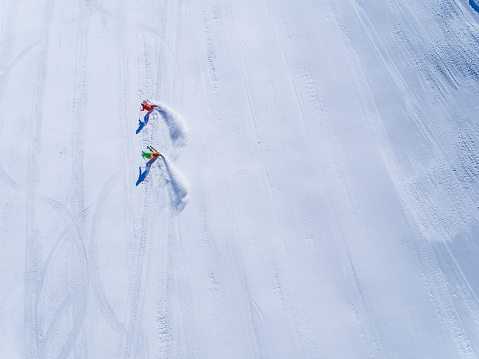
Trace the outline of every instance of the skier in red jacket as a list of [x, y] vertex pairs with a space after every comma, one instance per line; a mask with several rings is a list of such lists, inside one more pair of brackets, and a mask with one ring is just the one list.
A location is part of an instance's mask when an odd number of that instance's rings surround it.
[[158, 111], [158, 105], [154, 104], [150, 102], [150, 103], [146, 100], [145, 100], [141, 103], [141, 107], [140, 111], [147, 111], [146, 115], [144, 117], [144, 121], [139, 120], [139, 126], [136, 131], [137, 135], [142, 129], [148, 123], [150, 115], [151, 115], [153, 111]]
[[144, 100], [141, 105], [142, 107], [141, 111], [149, 111], [153, 110], [156, 106], [155, 104], [149, 104], [148, 101]]

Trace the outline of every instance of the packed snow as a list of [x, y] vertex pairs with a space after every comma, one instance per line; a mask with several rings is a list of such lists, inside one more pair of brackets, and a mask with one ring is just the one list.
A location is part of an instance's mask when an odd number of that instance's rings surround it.
[[[342, 0], [270, 0], [54, 1], [0, 0], [0, 357], [33, 359], [134, 358], [476, 358], [479, 354], [479, 17], [477, 0]], [[141, 154], [149, 145], [162, 154], [148, 164]], [[144, 99], [157, 105], [152, 112], [140, 111]]]

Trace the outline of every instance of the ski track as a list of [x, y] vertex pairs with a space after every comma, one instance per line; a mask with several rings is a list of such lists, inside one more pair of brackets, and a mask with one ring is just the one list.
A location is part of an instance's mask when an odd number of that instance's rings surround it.
[[[192, 297], [192, 292], [189, 286], [189, 281], [187, 277], [183, 276], [179, 278], [178, 287], [178, 295], [180, 299], [181, 320], [183, 333], [179, 338], [183, 338], [182, 345], [185, 347], [184, 356], [194, 358], [199, 356], [198, 341], [198, 327], [192, 319], [195, 312]], [[179, 217], [176, 213], [172, 213], [170, 217], [170, 221], [173, 221], [175, 231], [178, 239], [175, 243], [179, 243], [179, 247], [177, 265], [183, 267], [187, 267], [187, 262], [184, 260], [185, 256], [185, 252], [183, 246], [185, 245], [182, 233]]]
[[135, 236], [138, 251], [136, 259], [136, 262], [130, 275], [130, 283], [128, 303], [130, 307], [129, 326], [126, 341], [124, 356], [125, 359], [135, 357], [140, 343], [138, 343], [138, 334], [141, 323], [142, 308], [139, 307], [140, 295], [140, 291], [142, 283], [144, 257], [145, 253], [145, 248], [148, 239], [146, 235], [150, 232], [147, 229], [149, 206], [148, 196], [149, 188], [144, 191], [144, 204], [143, 215], [137, 228], [139, 234]]
[[[17, 64], [27, 55], [38, 45], [43, 41], [43, 39], [35, 42], [23, 49], [7, 66], [3, 63], [8, 57], [10, 50], [10, 45], [12, 36], [8, 36], [10, 41], [3, 41], [8, 44], [2, 44], [3, 54], [0, 63], [0, 104], [4, 96], [4, 90], [7, 80], [9, 74], [16, 64]], [[6, 172], [2, 165], [0, 163], [0, 178], [2, 178], [4, 182], [12, 188], [17, 190], [17, 185], [16, 181], [11, 178]], [[0, 130], [4, 121], [4, 117], [0, 115]], [[14, 17], [14, 14], [9, 14], [8, 19]], [[7, 34], [11, 31], [6, 31]]]
[[[278, 203], [275, 190], [277, 187], [273, 182], [267, 163], [271, 163], [271, 158], [266, 158], [266, 152], [264, 148], [264, 141], [261, 134], [255, 109], [251, 95], [251, 92], [247, 77], [248, 72], [247, 68], [249, 61], [243, 59], [245, 57], [248, 59], [248, 53], [244, 46], [241, 46], [246, 56], [242, 56], [242, 76], [247, 100], [247, 104], [255, 135], [257, 144], [259, 148], [259, 152], [263, 158], [257, 161], [257, 166], [262, 166], [267, 182], [266, 188], [273, 201], [274, 205], [273, 212], [277, 218], [277, 223], [283, 223], [279, 214]], [[294, 303], [295, 310], [294, 317], [299, 334], [297, 339], [302, 342], [310, 340], [310, 334], [309, 324], [305, 318], [304, 314], [300, 310], [301, 306], [300, 303]], [[258, 333], [256, 327], [255, 312], [255, 308], [250, 305], [253, 321], [254, 331], [258, 347], [261, 351], [265, 344], [261, 345], [259, 343]], [[305, 357], [310, 357], [310, 353], [317, 352], [319, 351], [311, 349], [312, 342], [305, 347], [305, 343], [301, 343]], [[260, 357], [270, 357], [268, 352], [270, 348], [266, 347]], [[284, 241], [283, 231], [281, 224], [278, 231], [280, 239]], [[276, 39], [276, 43], [280, 43], [281, 40]], [[246, 276], [243, 269], [242, 277]], [[249, 293], [246, 297], [250, 298]], [[244, 285], [247, 285], [245, 281]]]
[[171, 289], [168, 285], [172, 274], [169, 265], [171, 254], [171, 250], [168, 229], [168, 222], [167, 218], [168, 214], [167, 208], [160, 205], [164, 203], [166, 198], [164, 191], [157, 191], [156, 196], [158, 207], [155, 213], [162, 218], [162, 222], [157, 225], [167, 229], [157, 233], [156, 239], [159, 240], [160, 248], [155, 251], [155, 262], [160, 264], [155, 269], [157, 278], [155, 282], [158, 282], [155, 299], [155, 332], [156, 336], [153, 342], [157, 343], [156, 348], [160, 358], [167, 358], [173, 339], [172, 335], [171, 312], [171, 297], [172, 293]]
[[[287, 26], [288, 26], [287, 16], [282, 14], [277, 14], [284, 20], [281, 22], [285, 28], [281, 37], [277, 28], [269, 21], [270, 32], [274, 35], [275, 41], [280, 47], [280, 53], [286, 68], [301, 70], [299, 73], [294, 71], [288, 70], [288, 77], [293, 89], [294, 95], [294, 99], [301, 121], [302, 133], [307, 140], [308, 148], [315, 148], [310, 144], [314, 143], [309, 134], [311, 130], [306, 117], [304, 107], [301, 91], [297, 82], [303, 80], [306, 84], [305, 88], [309, 91], [308, 99], [312, 104], [317, 116], [320, 118], [327, 116], [327, 110], [321, 102], [322, 95], [318, 86], [306, 64], [292, 66], [288, 57], [288, 52], [285, 47], [285, 40], [286, 38], [294, 49], [305, 49], [300, 46], [301, 38], [297, 38], [288, 32]], [[322, 352], [321, 346], [317, 347], [318, 343], [313, 343], [310, 326], [308, 322], [295, 324], [300, 328], [300, 340], [307, 342], [302, 344], [305, 355], [309, 357], [315, 356]], [[314, 174], [321, 173], [314, 158], [318, 158], [318, 154], [312, 154], [309, 150], [307, 154], [309, 164]], [[348, 254], [340, 235], [336, 236], [338, 242], [342, 244], [342, 250], [347, 252], [341, 255], [342, 263], [347, 263], [343, 257]], [[314, 179], [317, 189], [325, 188], [326, 185], [315, 175]], [[336, 143], [333, 152], [337, 155], [341, 154], [341, 146]], [[293, 310], [294, 320], [298, 321], [298, 309]], [[355, 287], [358, 283], [354, 283], [350, 289], [354, 294], [356, 292]], [[274, 10], [269, 10], [273, 7], [266, 2], [269, 13], [274, 13]], [[334, 213], [333, 207], [329, 206], [328, 213]], [[339, 170], [336, 167], [338, 179], [342, 177]], [[347, 278], [354, 278], [353, 273], [348, 273]], [[270, 183], [268, 187], [273, 188], [277, 187]], [[301, 306], [296, 303], [292, 305], [297, 308]], [[338, 162], [345, 163], [344, 158]], [[267, 178], [271, 181], [271, 177], [268, 174]], [[261, 161], [264, 163], [270, 163], [270, 161]], [[278, 204], [278, 198], [273, 201]], [[278, 211], [278, 205], [276, 204], [276, 211]], [[342, 40], [339, 36], [338, 43]], [[306, 222], [303, 216], [302, 222]], [[281, 217], [279, 223], [283, 222]], [[284, 291], [281, 297], [284, 298]], [[279, 13], [279, 8], [275, 10]], [[365, 324], [363, 330], [366, 331]], [[362, 298], [358, 294], [357, 297]], [[300, 317], [304, 317], [303, 313]]]
[[[447, 318], [449, 320], [448, 325], [451, 328], [456, 328], [456, 342], [459, 349], [466, 358], [472, 354], [466, 350], [469, 345], [467, 342], [467, 335], [465, 340], [463, 339], [464, 333], [458, 321], [457, 313], [454, 314], [449, 310], [445, 308], [450, 308], [452, 303], [440, 302], [439, 312], [443, 318]], [[382, 59], [383, 66], [387, 67], [389, 73], [393, 79], [392, 83], [395, 83], [398, 87], [398, 92], [406, 94], [412, 93], [399, 74], [398, 70], [394, 68], [390, 68], [387, 64], [393, 64], [393, 62], [385, 60], [383, 56], [388, 53], [385, 50], [376, 48], [376, 52], [381, 60]], [[373, 125], [373, 129], [378, 129], [381, 131], [376, 136], [380, 135], [379, 140], [384, 144], [383, 146], [386, 150], [386, 154], [390, 152], [386, 136], [381, 136], [382, 123], [381, 123], [379, 118]], [[375, 47], [377, 43], [381, 45], [381, 41], [375, 40], [371, 40], [372, 36], [368, 29], [369, 22], [367, 26], [362, 19], [362, 16], [356, 12], [356, 15], [368, 35], [370, 39], [370, 44]], [[437, 286], [441, 284], [436, 282], [435, 288], [436, 298], [447, 298], [449, 294], [445, 289]], [[410, 98], [404, 102], [406, 105], [412, 102], [414, 110], [419, 108], [419, 107], [414, 98]], [[366, 82], [360, 93], [365, 93], [370, 99], [371, 97]], [[370, 108], [377, 113], [377, 110], [371, 101], [369, 101], [373, 107]], [[390, 160], [385, 162], [387, 163], [393, 164], [395, 162]], [[429, 270], [428, 273], [437, 273], [437, 271]], [[398, 173], [397, 169], [393, 169], [392, 173]], [[351, 6], [356, 10], [355, 3]], [[391, 154], [386, 156], [391, 159]], [[462, 346], [464, 342], [466, 349]], [[357, 64], [355, 68], [360, 68]], [[414, 111], [412, 108], [410, 112]], [[368, 99], [364, 102], [367, 103]], [[378, 36], [376, 33], [374, 36]], [[349, 58], [354, 59], [354, 57]]]
[[[409, 87], [397, 68], [391, 67], [394, 63], [389, 56], [377, 34], [369, 21], [367, 15], [361, 13], [357, 9], [356, 4], [351, 3], [356, 15], [366, 32], [371, 46], [376, 49], [375, 51], [382, 64], [387, 70], [392, 79], [391, 83], [395, 85], [398, 93], [404, 94], [401, 98], [406, 107], [410, 108], [410, 113], [418, 113], [418, 116], [413, 116], [419, 128], [423, 129], [424, 138], [428, 139], [436, 154], [441, 154], [440, 146], [434, 139], [433, 129], [427, 129], [416, 119], [424, 117], [424, 113], [415, 97], [412, 96], [413, 92]], [[437, 308], [438, 314], [447, 321], [447, 326], [451, 331], [456, 343], [457, 348], [462, 357], [475, 357], [467, 335], [456, 308], [452, 300], [451, 295], [445, 284], [442, 275], [436, 275], [436, 278], [429, 281], [434, 287], [435, 299], [440, 304]], [[389, 169], [397, 185], [401, 180], [394, 176], [402, 177], [398, 164], [394, 159], [389, 142], [385, 133], [383, 125], [380, 120], [376, 120], [373, 124], [372, 128], [376, 131], [376, 135], [385, 150], [388, 159], [385, 163], [394, 166]], [[441, 272], [434, 253], [431, 248], [427, 248], [425, 253], [420, 254], [421, 257], [425, 256], [429, 258], [428, 262], [436, 263], [425, 272], [430, 276]], [[399, 192], [403, 195], [400, 198], [406, 199], [403, 204], [406, 209], [413, 198], [407, 200], [410, 196], [402, 191], [398, 185]], [[430, 103], [426, 102], [426, 108], [429, 112], [433, 112]], [[448, 251], [456, 265], [457, 263], [448, 249]], [[421, 193], [416, 194], [421, 198]], [[373, 110], [377, 113], [377, 108]], [[419, 249], [421, 252], [425, 249]]]
[[[34, 327], [35, 337], [39, 339], [42, 338], [39, 342], [39, 347], [40, 357], [48, 356], [47, 348], [52, 345], [52, 338], [54, 329], [56, 329], [66, 310], [73, 305], [74, 300], [81, 301], [86, 307], [86, 300], [83, 298], [76, 299], [75, 296], [85, 291], [88, 286], [86, 265], [87, 261], [86, 251], [83, 242], [82, 234], [76, 222], [80, 222], [86, 213], [83, 211], [74, 217], [71, 215], [66, 207], [57, 201], [50, 199], [45, 199], [65, 221], [67, 226], [60, 236], [55, 242], [43, 266], [39, 279], [35, 295], [34, 308], [34, 317], [35, 323]], [[42, 298], [42, 291], [47, 291], [44, 285], [50, 268], [55, 261], [59, 253], [59, 249], [65, 245], [70, 237], [71, 238], [81, 258], [81, 277], [79, 283], [65, 299], [61, 302], [46, 329], [42, 331], [40, 318], [41, 314], [39, 310]], [[85, 315], [85, 308], [83, 305], [81, 311], [77, 312], [74, 321], [74, 325], [67, 341], [63, 346], [61, 350], [64, 354], [71, 350], [71, 345], [75, 340], [78, 334]]]
[[[86, 84], [87, 80], [88, 54], [88, 35], [92, 13], [88, 3], [80, 3], [80, 18], [78, 22], [76, 58], [75, 61], [75, 95], [73, 105], [72, 148], [72, 173], [69, 193], [70, 197], [67, 200], [74, 211], [78, 211], [84, 208], [85, 193], [84, 182], [84, 127], [85, 109], [88, 99], [88, 90]], [[74, 350], [74, 356], [88, 357], [88, 350], [84, 340], [69, 340], [70, 348], [61, 351], [62, 356], [67, 356], [70, 351]], [[82, 294], [81, 300], [82, 304], [81, 310], [84, 310], [83, 306], [87, 305], [88, 293], [86, 289]], [[79, 224], [82, 233], [85, 233], [85, 228], [84, 217]], [[72, 266], [72, 275], [74, 279], [77, 275], [76, 268]], [[77, 306], [71, 307], [76, 318]], [[82, 330], [82, 335], [86, 335], [82, 327], [78, 327], [78, 331]]]
[[[30, 45], [23, 51], [7, 66], [9, 60], [11, 55], [13, 43], [15, 38], [15, 33], [14, 20], [16, 17], [16, 2], [10, 2], [5, 16], [6, 20], [1, 43], [2, 53], [0, 57], [0, 105], [3, 101], [5, 88], [8, 75], [15, 64], [21, 59], [22, 55], [28, 52], [27, 49], [31, 49]], [[8, 185], [13, 188], [16, 188], [17, 184], [6, 172], [1, 163], [0, 164], [0, 178]], [[4, 119], [5, 121], [3, 114], [0, 118], [0, 134], [2, 134]]]
[[[253, 306], [253, 302], [249, 293], [246, 273], [243, 267], [243, 260], [239, 254], [239, 250], [235, 243], [238, 236], [234, 211], [231, 204], [225, 208], [227, 218], [232, 219], [233, 227], [227, 237], [227, 251], [231, 258], [232, 263], [229, 265], [236, 269], [232, 274], [237, 279], [231, 279], [231, 283], [239, 283], [239, 290], [241, 295], [246, 299], [240, 305], [247, 307], [248, 312], [246, 323], [240, 323], [246, 325], [253, 336], [248, 343], [244, 343], [249, 357], [265, 357], [263, 353], [269, 351], [268, 347], [262, 349], [260, 343], [258, 319], [256, 315], [257, 311]], [[217, 102], [222, 96], [223, 90], [221, 86], [220, 75], [217, 71], [216, 61], [217, 61], [215, 38], [220, 31], [227, 31], [229, 30], [223, 20], [224, 17], [230, 15], [228, 11], [220, 6], [217, 2], [211, 2], [210, 12], [203, 11], [203, 18], [205, 29], [206, 51], [206, 72], [208, 76], [206, 83], [208, 90], [209, 98], [209, 102], [212, 107], [214, 116], [219, 116]], [[222, 290], [222, 286], [214, 278], [214, 271], [210, 271], [210, 287], [215, 288], [213, 290], [216, 306], [219, 310], [224, 305], [220, 299], [220, 295], [226, 288]], [[220, 197], [228, 199], [227, 203], [231, 203], [232, 197], [229, 189], [230, 187], [228, 176], [223, 170], [222, 176], [228, 189], [228, 191]], [[224, 158], [222, 158], [223, 168], [225, 164]]]
[[122, 335], [126, 333], [124, 326], [118, 318], [108, 301], [104, 290], [101, 284], [100, 273], [100, 265], [97, 258], [97, 249], [96, 242], [98, 241], [97, 234], [98, 227], [107, 202], [115, 183], [118, 179], [122, 170], [119, 170], [110, 177], [104, 185], [97, 201], [95, 211], [92, 219], [88, 242], [88, 263], [89, 275], [91, 278], [91, 284], [99, 304], [101, 312], [111, 327], [118, 333]]
[[37, 174], [38, 168], [37, 155], [40, 144], [40, 132], [42, 121], [44, 94], [46, 79], [46, 66], [48, 58], [49, 32], [52, 21], [53, 8], [54, 2], [50, 0], [45, 2], [41, 33], [45, 38], [40, 52], [39, 65], [37, 72], [34, 103], [32, 109], [32, 116], [28, 154], [27, 200], [26, 240], [25, 261], [25, 285], [24, 310], [25, 322], [24, 329], [25, 341], [24, 356], [30, 358], [39, 358], [39, 338], [35, 336], [34, 327], [35, 329], [34, 299], [40, 264], [39, 244], [35, 226], [36, 217], [35, 206], [36, 187], [38, 182]]
[[[357, 322], [357, 327], [360, 334], [360, 338], [365, 342], [366, 357], [372, 358], [377, 357], [381, 357], [382, 347], [381, 340], [379, 336], [373, 320], [366, 306], [361, 288], [347, 244], [342, 238], [343, 234], [337, 233], [338, 250], [340, 255], [342, 266], [346, 274], [346, 278], [349, 278], [348, 291], [350, 297], [352, 310], [354, 311]], [[345, 56], [346, 59], [354, 59], [348, 63], [353, 76], [363, 103], [366, 107], [364, 116], [366, 119], [371, 118], [375, 118], [378, 123], [382, 120], [378, 117], [378, 113], [371, 95], [368, 90], [368, 84], [362, 76], [360, 67], [354, 57], [354, 48], [348, 51], [343, 45], [342, 50], [345, 55], [349, 52], [350, 56]], [[339, 29], [334, 31], [339, 44], [344, 44], [344, 40], [339, 42], [339, 38], [348, 37], [345, 30], [340, 11], [337, 6], [331, 4], [331, 9], [336, 18], [336, 22]], [[346, 163], [343, 150], [341, 144], [336, 141], [334, 153], [341, 157], [335, 164], [335, 170], [338, 178], [348, 178], [337, 163]], [[392, 158], [388, 153], [388, 147], [386, 146], [385, 151], [381, 154], [388, 159]], [[384, 134], [378, 133], [376, 139], [384, 143]], [[331, 202], [328, 206], [328, 213], [335, 213]], [[341, 181], [344, 191], [348, 191], [345, 183]], [[336, 228], [340, 227], [338, 223], [333, 223], [332, 227]], [[355, 224], [360, 225], [358, 218], [355, 218]], [[348, 202], [352, 205], [352, 199], [348, 196]], [[329, 216], [334, 222], [337, 216]]]
[[[178, 356], [178, 346], [179, 334], [177, 325], [171, 326], [178, 323], [172, 318], [174, 287], [173, 281], [175, 260], [175, 250], [171, 244], [173, 237], [169, 234], [167, 239], [152, 235], [153, 223], [162, 211], [167, 216], [166, 208], [160, 208], [156, 212], [156, 206], [149, 198], [148, 193], [158, 198], [157, 203], [164, 203], [158, 196], [165, 190], [154, 183], [157, 181], [169, 188], [170, 206], [173, 215], [182, 210], [186, 204], [185, 198], [187, 193], [186, 187], [182, 185], [176, 172], [171, 166], [166, 159], [160, 159], [153, 167], [148, 179], [144, 184], [145, 192], [145, 204], [138, 231], [135, 231], [135, 239], [140, 236], [138, 244], [140, 249], [130, 277], [129, 304], [131, 309], [129, 326], [125, 349], [125, 358], [143, 356], [151, 352], [152, 348], [159, 347], [161, 357], [170, 358]], [[139, 135], [140, 142], [143, 148], [147, 145], [160, 146], [160, 151], [169, 158], [175, 159], [179, 154], [178, 150], [185, 146], [187, 138], [184, 126], [181, 122], [179, 115], [158, 101], [159, 115], [154, 118], [153, 113], [147, 126]], [[166, 254], [166, 266], [159, 274], [166, 286], [158, 294], [167, 298], [165, 302], [155, 310], [158, 324], [156, 336], [151, 338], [147, 334], [150, 320], [149, 301], [146, 294], [148, 289], [152, 286], [149, 274], [151, 270], [152, 241], [167, 241]], [[143, 49], [144, 77], [142, 87], [149, 90], [155, 85], [149, 79], [148, 73], [158, 69], [156, 83], [156, 92], [148, 92], [144, 94], [145, 98], [161, 98], [164, 73], [162, 63], [164, 51], [155, 46], [160, 55], [156, 56], [147, 52], [147, 41], [144, 37]], [[150, 31], [156, 35], [154, 41], [156, 45], [156, 39], [163, 39], [162, 44], [168, 43], [165, 31], [168, 17], [169, 3], [165, 1], [159, 12], [160, 19], [156, 22], [162, 26], [161, 30], [154, 29]], [[164, 129], [168, 130], [170, 144], [160, 141], [156, 132]], [[166, 127], [159, 126], [158, 121], [163, 118]], [[167, 51], [174, 59], [174, 54], [168, 44]], [[158, 12], [153, 5], [153, 13], [157, 16]], [[159, 345], [153, 344], [159, 339]], [[189, 346], [195, 346], [194, 342]], [[178, 72], [182, 79], [182, 74]]]
[[[136, 356], [140, 344], [137, 331], [141, 330], [141, 308], [139, 308], [140, 292], [140, 288], [142, 284], [142, 278], [144, 255], [144, 248], [148, 239], [147, 236], [147, 223], [150, 221], [148, 195], [150, 186], [147, 181], [145, 190], [140, 202], [143, 206], [140, 217], [136, 217], [132, 240], [133, 240], [137, 249], [137, 253], [132, 253], [132, 257], [129, 262], [128, 271], [129, 281], [128, 296], [127, 301], [130, 311], [128, 319], [129, 323], [125, 341], [125, 345], [122, 357], [126, 359]], [[143, 40], [139, 49], [138, 54], [144, 57], [137, 57], [138, 64], [142, 59], [145, 66], [139, 66], [139, 72], [142, 68], [145, 72], [141, 75], [139, 85], [145, 89], [151, 88], [151, 84], [147, 73], [151, 71], [148, 57], [146, 40], [143, 33]], [[140, 132], [141, 143], [140, 148], [144, 148], [149, 144], [145, 135], [145, 131]]]
[[[322, 101], [323, 95], [307, 63], [294, 66], [288, 66], [288, 68], [297, 68], [297, 72], [290, 73], [290, 80], [293, 86], [296, 103], [303, 127], [303, 134], [310, 144], [315, 143], [308, 137], [311, 130], [307, 120], [304, 108], [304, 101], [308, 101], [316, 113], [319, 118], [327, 116], [327, 109]], [[338, 235], [336, 238], [339, 244], [339, 251], [346, 277], [354, 279], [348, 286], [350, 294], [352, 309], [356, 314], [358, 322], [358, 328], [362, 336], [367, 338], [373, 335], [367, 341], [370, 348], [369, 357], [378, 356], [377, 339], [368, 314], [364, 306], [362, 297], [347, 249], [343, 240], [341, 239], [342, 235]], [[292, 35], [287, 33], [282, 38], [290, 39], [293, 46], [299, 49], [304, 49], [307, 47], [301, 46], [301, 38], [296, 38]], [[313, 173], [318, 173], [320, 172], [313, 158], [317, 158], [318, 154], [312, 154], [308, 153], [308, 161], [313, 169]], [[287, 53], [281, 40], [275, 40], [281, 44], [281, 52], [284, 63], [289, 64]], [[315, 176], [314, 180], [318, 189], [327, 188], [325, 183]], [[336, 144], [332, 153], [341, 154], [342, 152], [340, 144]], [[327, 213], [334, 213], [334, 207], [329, 203]], [[338, 178], [342, 178], [341, 170], [336, 168]], [[301, 91], [298, 84], [300, 80], [303, 84], [303, 91]], [[342, 41], [341, 36], [338, 35], [337, 40], [339, 44]], [[305, 90], [308, 96], [303, 100], [303, 93]], [[331, 130], [329, 128], [329, 137], [333, 138]], [[271, 32], [277, 34], [277, 30], [272, 29]], [[337, 162], [345, 163], [344, 158]], [[311, 245], [314, 249], [315, 244], [311, 241]], [[304, 211], [300, 211], [301, 215], [304, 216]], [[310, 349], [309, 352], [313, 353], [316, 352]], [[334, 224], [333, 227], [338, 227], [338, 224]], [[303, 216], [302, 221], [307, 222]], [[286, 19], [282, 23], [287, 24]], [[330, 215], [330, 219], [335, 217]], [[328, 127], [322, 129], [328, 130]]]
[[[128, 69], [130, 64], [126, 48], [129, 42], [128, 37], [128, 29], [130, 29], [130, 25], [126, 20], [127, 4], [123, 1], [119, 4], [121, 11], [120, 16], [117, 17], [117, 29], [118, 33], [117, 42], [118, 62], [120, 71], [119, 75], [121, 80], [121, 92], [123, 104], [123, 108], [118, 115], [121, 120], [123, 129], [123, 157], [125, 161], [123, 180], [124, 209], [129, 222], [125, 223], [125, 231], [127, 234], [126, 240], [132, 240], [136, 237], [135, 222], [135, 212], [132, 205], [133, 201], [132, 193], [134, 192], [133, 179], [129, 177], [131, 173], [130, 168], [136, 168], [135, 159], [133, 155], [135, 147], [132, 142], [131, 119], [126, 115], [131, 113], [129, 104], [131, 103], [130, 98]], [[117, 350], [116, 356], [120, 358], [124, 352], [126, 357], [126, 350], [130, 344], [131, 338], [127, 327], [124, 324], [121, 337], [121, 344]], [[127, 300], [130, 304], [132, 292], [129, 291]], [[132, 317], [128, 317], [128, 323], [132, 321]], [[121, 319], [116, 319], [119, 323]]]

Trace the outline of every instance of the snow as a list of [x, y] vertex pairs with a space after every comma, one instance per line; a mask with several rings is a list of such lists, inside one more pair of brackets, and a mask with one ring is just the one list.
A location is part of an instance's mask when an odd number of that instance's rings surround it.
[[[475, 358], [479, 353], [479, 206], [479, 102], [479, 19], [476, 2], [463, 0], [422, 1], [304, 0], [91, 1], [79, 2], [0, 0], [0, 357], [13, 358]], [[147, 165], [140, 152], [150, 145], [163, 154], [138, 186], [139, 167]], [[139, 133], [140, 103], [149, 98], [159, 106]]]

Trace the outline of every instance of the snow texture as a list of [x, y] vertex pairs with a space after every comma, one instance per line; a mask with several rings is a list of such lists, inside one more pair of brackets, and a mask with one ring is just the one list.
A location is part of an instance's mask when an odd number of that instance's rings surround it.
[[[0, 0], [0, 357], [33, 359], [140, 358], [432, 358], [475, 358], [479, 356], [479, 44], [478, 2], [474, 0], [342, 0], [214, 0], [112, 1]], [[147, 163], [140, 154], [151, 145], [162, 154], [141, 177]], [[139, 111], [141, 101], [151, 99], [158, 105], [149, 115]]]

